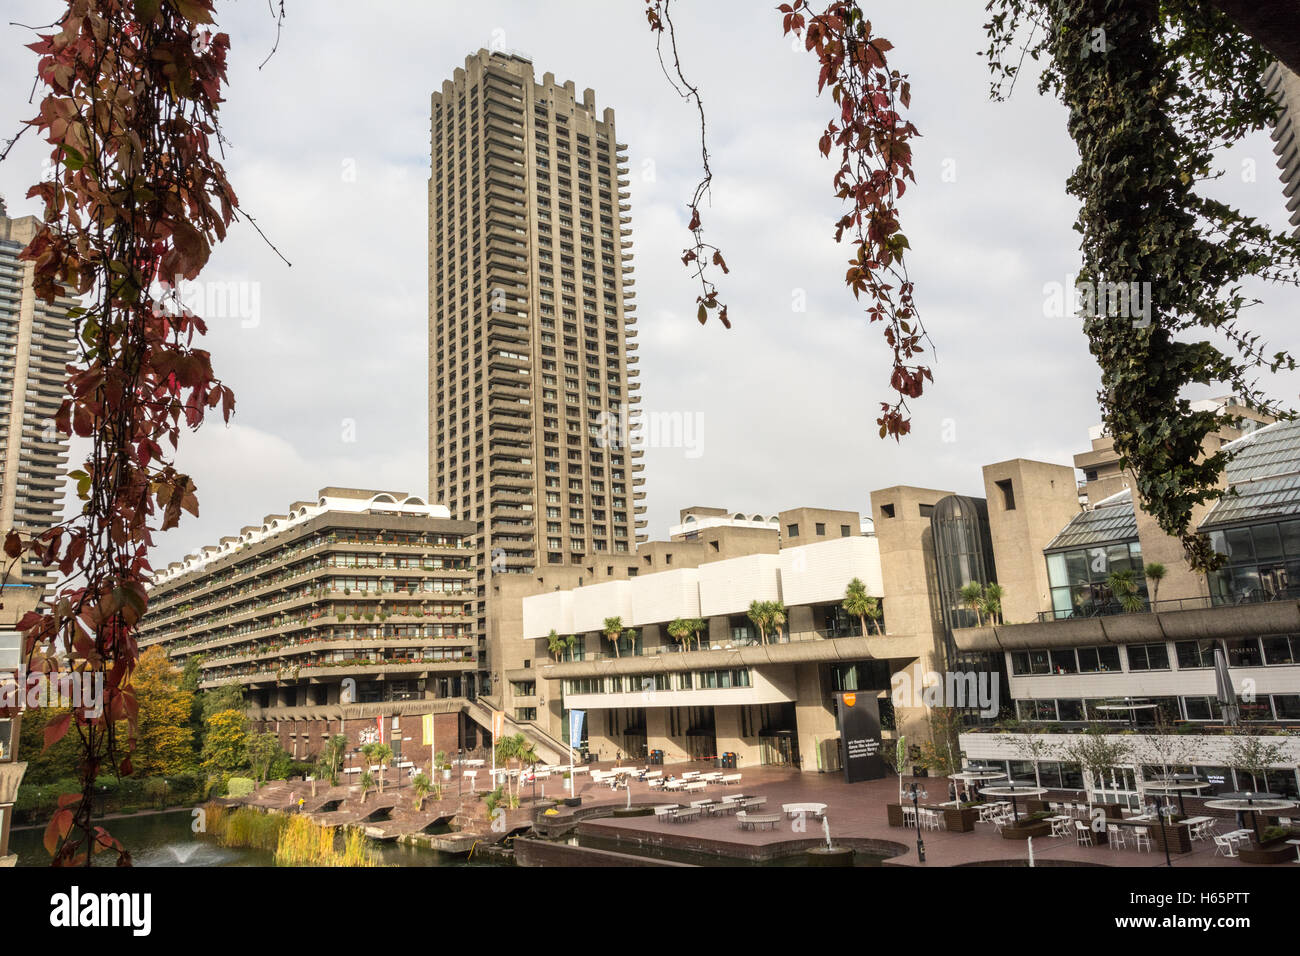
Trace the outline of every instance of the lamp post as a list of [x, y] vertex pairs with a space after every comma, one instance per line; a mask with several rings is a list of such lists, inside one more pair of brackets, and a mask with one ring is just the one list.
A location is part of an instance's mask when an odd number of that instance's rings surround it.
[[924, 845], [919, 815], [919, 800], [928, 798], [928, 794], [923, 787], [914, 782], [909, 785], [908, 793], [914, 805], [914, 825], [917, 831], [917, 848], [918, 862], [925, 863]]
[[1168, 838], [1166, 826], [1166, 817], [1172, 814], [1173, 808], [1167, 804], [1167, 796], [1165, 805], [1151, 804], [1148, 809], [1157, 813], [1160, 821], [1160, 827], [1166, 859], [1166, 866], [1172, 867], [1172, 860], [1169, 848]]

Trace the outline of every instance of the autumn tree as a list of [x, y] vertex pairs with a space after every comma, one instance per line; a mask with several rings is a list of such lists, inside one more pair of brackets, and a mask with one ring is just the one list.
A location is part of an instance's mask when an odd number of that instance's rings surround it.
[[193, 694], [182, 687], [182, 672], [172, 664], [163, 648], [154, 645], [142, 653], [132, 676], [132, 682], [138, 706], [137, 738], [133, 754], [134, 773], [140, 776], [163, 776], [183, 773], [194, 769], [194, 737], [190, 722], [193, 705]]
[[247, 719], [242, 711], [230, 709], [217, 712], [206, 720], [207, 729], [201, 755], [203, 768], [215, 772], [231, 772], [248, 767], [248, 742]]

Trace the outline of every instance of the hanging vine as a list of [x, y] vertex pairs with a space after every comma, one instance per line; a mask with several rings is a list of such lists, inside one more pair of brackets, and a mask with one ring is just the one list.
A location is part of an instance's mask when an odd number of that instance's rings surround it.
[[[1069, 109], [1069, 131], [1081, 155], [1067, 187], [1081, 202], [1076, 228], [1083, 236], [1080, 281], [1086, 287], [1084, 329], [1103, 376], [1098, 399], [1123, 467], [1133, 470], [1142, 505], [1165, 533], [1180, 539], [1193, 570], [1210, 570], [1223, 560], [1194, 528], [1194, 509], [1220, 497], [1227, 452], [1204, 453], [1208, 437], [1240, 422], [1223, 411], [1194, 410], [1184, 392], [1192, 385], [1227, 385], [1249, 408], [1268, 408], [1256, 374], [1296, 368], [1287, 352], [1272, 352], [1240, 322], [1242, 310], [1255, 302], [1243, 293], [1242, 280], [1252, 277], [1295, 285], [1300, 274], [1300, 243], [1199, 192], [1197, 187], [1215, 176], [1213, 150], [1271, 122], [1277, 110], [1259, 80], [1271, 58], [1224, 15], [1192, 0], [991, 0], [988, 53], [997, 97], [1007, 93], [1025, 56], [1045, 59], [1039, 91], [1055, 93]], [[1146, 307], [1136, 315], [1131, 298], [1111, 293], [1127, 289], [1148, 289]], [[1201, 337], [1209, 332], [1226, 343], [1226, 350]]]
[[[31, 539], [10, 531], [4, 553], [16, 564], [25, 553], [60, 572], [64, 582], [47, 606], [22, 618], [28, 671], [50, 673], [65, 669], [104, 677], [103, 714], [71, 713], [49, 724], [47, 747], [74, 729], [81, 739], [80, 792], [62, 796], [44, 838], [56, 864], [89, 865], [95, 852], [117, 851], [120, 864], [130, 863], [129, 851], [91, 819], [96, 777], [103, 773], [129, 775], [138, 708], [130, 679], [138, 657], [135, 628], [146, 609], [153, 534], [178, 524], [182, 510], [197, 515], [196, 484], [173, 466], [181, 431], [198, 427], [212, 408], [228, 421], [234, 407], [234, 394], [215, 377], [207, 351], [194, 347], [207, 326], [180, 303], [175, 281], [196, 279], [237, 213], [237, 200], [220, 162], [213, 156], [230, 39], [211, 30], [213, 0], [70, 0], [55, 29], [29, 46], [39, 54], [38, 82], [47, 90], [30, 125], [48, 142], [55, 176], [32, 187], [28, 195], [44, 202], [44, 225], [21, 255], [34, 265], [35, 294], [48, 303], [71, 291], [82, 303], [71, 311], [77, 349], [56, 423], [60, 432], [89, 440], [90, 450], [81, 468], [73, 472], [82, 512]], [[161, 303], [149, 294], [155, 281], [170, 290]]]

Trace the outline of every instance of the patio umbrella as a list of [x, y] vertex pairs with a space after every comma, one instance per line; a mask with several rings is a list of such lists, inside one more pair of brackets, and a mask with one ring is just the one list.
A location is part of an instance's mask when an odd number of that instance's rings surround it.
[[1296, 807], [1296, 802], [1273, 794], [1248, 792], [1223, 794], [1217, 799], [1205, 802], [1205, 807], [1251, 813], [1252, 825], [1257, 843], [1262, 842], [1262, 836], [1260, 832], [1258, 815], [1259, 811], [1277, 811], [1290, 809]]
[[1237, 700], [1226, 657], [1222, 647], [1216, 644], [1214, 651], [1214, 666], [1217, 697], [1225, 723], [1236, 726], [1240, 718]]
[[1018, 809], [1016, 801], [1017, 796], [1027, 797], [1041, 795], [1049, 792], [1048, 788], [1041, 787], [1032, 782], [1007, 781], [1009, 782], [981, 788], [980, 792], [988, 796], [1010, 797], [1012, 802], [1013, 810], [1013, 819], [1018, 822]]

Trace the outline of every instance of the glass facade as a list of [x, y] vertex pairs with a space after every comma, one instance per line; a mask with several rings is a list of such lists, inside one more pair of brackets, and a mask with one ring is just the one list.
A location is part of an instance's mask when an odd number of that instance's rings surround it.
[[[948, 630], [977, 626], [979, 622], [976, 612], [965, 605], [960, 594], [961, 588], [972, 582], [987, 584], [997, 581], [988, 521], [987, 502], [983, 499], [955, 495], [943, 498], [934, 507], [931, 517], [931, 531], [939, 584], [938, 594], [944, 622]], [[955, 653], [950, 640], [949, 655], [950, 661]]]
[[1217, 605], [1249, 603], [1300, 596], [1300, 519], [1208, 531], [1214, 549], [1228, 559], [1225, 566], [1210, 573], [1209, 580], [1212, 602]]
[[1109, 576], [1115, 571], [1133, 571], [1133, 580], [1145, 605], [1147, 598], [1147, 584], [1144, 576], [1140, 542], [1135, 540], [1124, 542], [1114, 542], [1055, 552], [1046, 555], [1054, 616], [1058, 619], [1074, 617], [1090, 617], [1108, 613], [1120, 613], [1123, 609], [1109, 586]]

